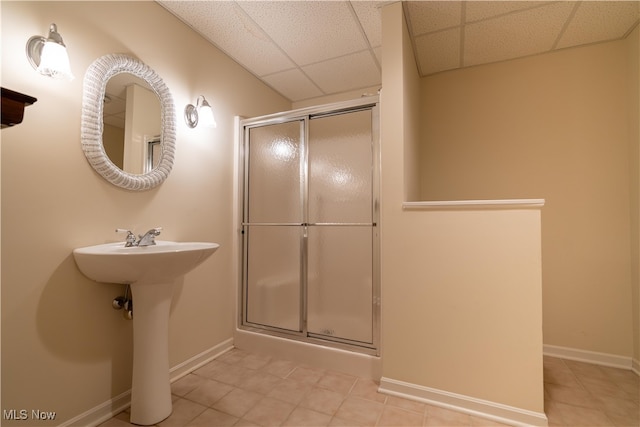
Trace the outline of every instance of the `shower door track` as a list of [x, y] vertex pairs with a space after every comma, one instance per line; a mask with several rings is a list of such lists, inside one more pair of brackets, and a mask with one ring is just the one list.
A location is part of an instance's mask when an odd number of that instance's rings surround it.
[[[294, 121], [301, 121], [305, 122], [303, 135], [305, 147], [308, 140], [308, 124], [311, 119], [368, 110], [372, 110], [372, 213], [374, 221], [370, 222], [253, 222], [241, 221], [242, 247], [242, 263], [238, 313], [238, 328], [248, 331], [263, 334], [372, 355], [379, 356], [380, 316], [379, 223], [379, 174], [380, 169], [378, 96], [370, 96], [359, 99], [316, 107], [312, 107], [245, 120], [240, 122], [241, 148], [242, 158], [247, 154], [245, 145], [249, 129], [257, 127]], [[309, 227], [326, 227], [370, 227], [372, 231], [372, 260], [373, 264], [372, 279], [372, 342], [367, 342], [310, 332], [307, 328], [307, 240]], [[300, 326], [298, 331], [248, 321], [246, 316], [247, 304], [247, 248], [245, 240], [246, 235], [245, 231], [253, 227], [270, 227], [268, 226], [298, 227], [303, 230], [302, 244], [300, 249], [301, 259], [300, 277], [301, 281], [300, 298]], [[246, 207], [248, 195], [246, 185], [248, 165], [246, 157], [240, 162], [241, 168], [240, 174], [245, 183], [239, 187], [243, 189], [244, 195], [241, 199]], [[308, 170], [307, 148], [303, 157], [304, 168]], [[305, 206], [307, 204], [306, 191], [302, 191]], [[306, 177], [300, 185], [307, 186]], [[244, 220], [245, 212], [241, 208], [241, 214]]]

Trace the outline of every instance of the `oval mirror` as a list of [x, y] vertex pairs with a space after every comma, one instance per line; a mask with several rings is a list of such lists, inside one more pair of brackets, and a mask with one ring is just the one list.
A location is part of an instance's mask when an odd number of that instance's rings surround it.
[[106, 153], [109, 158], [116, 166], [125, 171], [134, 174], [143, 174], [149, 172], [158, 165], [161, 152], [160, 136], [161, 132], [161, 113], [159, 99], [148, 84], [140, 78], [130, 73], [122, 73], [114, 76], [108, 81], [104, 98], [102, 142]]
[[[172, 169], [175, 152], [175, 110], [171, 94], [161, 78], [149, 67], [137, 59], [122, 54], [110, 54], [97, 59], [88, 69], [84, 77], [81, 133], [82, 147], [88, 161], [95, 170], [108, 181], [117, 186], [130, 190], [148, 190], [162, 183], [167, 177]], [[127, 107], [121, 109], [109, 104], [123, 102]], [[116, 120], [119, 115], [123, 121]]]

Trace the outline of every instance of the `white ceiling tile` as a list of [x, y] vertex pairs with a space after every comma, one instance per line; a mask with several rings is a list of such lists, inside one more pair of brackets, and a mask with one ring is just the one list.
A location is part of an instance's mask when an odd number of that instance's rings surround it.
[[262, 78], [267, 84], [290, 100], [294, 102], [323, 95], [323, 94], [313, 82], [298, 69], [293, 69], [266, 76]]
[[466, 3], [465, 22], [472, 22], [498, 16], [509, 13], [526, 9], [534, 8], [543, 5], [552, 3], [548, 1], [468, 1]]
[[411, 30], [415, 36], [452, 27], [461, 25], [461, 2], [457, 1], [410, 1], [408, 4]]
[[336, 1], [242, 1], [237, 2], [269, 36], [300, 66], [359, 51], [368, 47], [359, 25], [354, 18], [346, 2]]
[[453, 28], [453, 29], [427, 34], [416, 38], [415, 42], [418, 55], [417, 61], [419, 66], [421, 75], [427, 75], [442, 71], [458, 68], [460, 64], [460, 28]]
[[576, 12], [558, 44], [558, 48], [568, 47], [600, 41], [618, 39], [623, 37], [640, 17], [640, 1], [605, 1], [601, 2], [589, 1], [580, 3]]
[[313, 64], [303, 67], [303, 70], [325, 93], [330, 94], [377, 85], [381, 84], [381, 74], [369, 50], [361, 52]]
[[251, 19], [239, 8], [235, 2], [225, 1], [210, 1], [205, 2], [197, 1], [163, 1], [162, 4], [191, 25], [204, 36], [222, 50], [246, 68], [259, 76], [289, 69], [295, 66], [291, 61]]
[[362, 26], [369, 42], [372, 47], [378, 47], [382, 45], [381, 24], [381, 17], [380, 2], [374, 1], [350, 1]]
[[573, 7], [573, 2], [561, 2], [498, 17], [493, 19], [465, 25], [464, 66], [482, 64], [531, 55], [551, 50], [559, 33], [570, 14]]

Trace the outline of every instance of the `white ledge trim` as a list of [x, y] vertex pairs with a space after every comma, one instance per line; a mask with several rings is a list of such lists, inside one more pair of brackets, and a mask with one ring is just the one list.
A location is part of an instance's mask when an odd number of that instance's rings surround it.
[[466, 200], [444, 201], [430, 201], [408, 202], [403, 202], [402, 206], [404, 210], [427, 210], [450, 209], [466, 209], [470, 210], [477, 209], [512, 209], [535, 208], [542, 208], [545, 203], [545, 199], [503, 199], [499, 200]]

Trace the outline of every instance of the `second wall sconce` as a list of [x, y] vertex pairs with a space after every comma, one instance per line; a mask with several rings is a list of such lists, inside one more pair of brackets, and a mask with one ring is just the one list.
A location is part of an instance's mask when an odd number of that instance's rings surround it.
[[197, 98], [196, 105], [190, 104], [186, 105], [184, 115], [185, 121], [190, 128], [195, 128], [200, 123], [206, 127], [215, 128], [217, 125], [210, 105], [202, 94]]
[[71, 71], [67, 50], [62, 38], [58, 32], [56, 24], [52, 23], [50, 26], [48, 37], [38, 36], [34, 36], [29, 39], [26, 46], [26, 54], [30, 63], [40, 74], [58, 79], [62, 79], [73, 80], [74, 77]]

